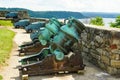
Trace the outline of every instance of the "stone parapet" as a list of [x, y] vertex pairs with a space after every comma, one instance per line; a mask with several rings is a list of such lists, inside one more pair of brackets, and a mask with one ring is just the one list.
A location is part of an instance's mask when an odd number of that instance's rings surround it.
[[20, 10], [22, 11], [18, 11], [18, 18], [21, 19], [26, 19], [30, 18], [30, 17], [27, 11], [25, 10]]
[[[19, 11], [15, 11], [18, 12], [18, 18], [21, 19], [26, 19], [30, 18], [28, 12], [25, 10], [21, 10]], [[13, 11], [5, 10], [7, 11], [0, 11], [0, 17], [5, 17], [6, 14], [10, 12], [15, 12]]]
[[96, 65], [103, 69], [104, 70], [111, 74], [120, 74], [120, 29], [116, 28], [111, 28], [99, 27], [88, 25], [86, 25], [86, 29], [81, 33], [80, 43], [82, 48], [81, 49], [81, 50], [83, 54], [84, 58]]

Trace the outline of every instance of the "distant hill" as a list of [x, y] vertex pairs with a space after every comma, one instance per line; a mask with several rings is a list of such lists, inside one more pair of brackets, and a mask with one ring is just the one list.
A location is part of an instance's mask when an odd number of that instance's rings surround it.
[[72, 12], [68, 11], [70, 12], [66, 11], [34, 11], [22, 8], [0, 8], [0, 10], [4, 10], [15, 11], [23, 10], [27, 10], [30, 16], [31, 17], [44, 18], [53, 18], [51, 17], [60, 18], [67, 18], [72, 16], [73, 17], [77, 18], [78, 19], [83, 18], [87, 18], [79, 12]]
[[112, 13], [98, 12], [77, 12], [63, 11], [33, 11], [28, 9], [20, 8], [6, 8], [2, 7], [4, 8], [0, 8], [0, 10], [4, 10], [15, 11], [23, 10], [27, 10], [30, 16], [30, 17], [41, 18], [53, 18], [51, 17], [60, 18], [67, 18], [72, 16], [73, 17], [77, 18], [78, 19], [84, 18], [88, 18], [91, 17], [89, 18], [93, 17], [100, 16], [104, 18], [116, 18], [119, 14], [120, 16], [120, 13]]
[[120, 13], [111, 13], [99, 12], [81, 12], [84, 16], [91, 17], [102, 16], [100, 17], [107, 18], [116, 18], [119, 14], [120, 16]]
[[[84, 16], [79, 12], [74, 12], [60, 11], [35, 11], [28, 14], [32, 15], [30, 16], [33, 17], [38, 17], [51, 18], [53, 17], [58, 18], [66, 18], [71, 17], [71, 16], [79, 19], [82, 18], [87, 18]], [[33, 16], [33, 14], [34, 14], [34, 15]]]

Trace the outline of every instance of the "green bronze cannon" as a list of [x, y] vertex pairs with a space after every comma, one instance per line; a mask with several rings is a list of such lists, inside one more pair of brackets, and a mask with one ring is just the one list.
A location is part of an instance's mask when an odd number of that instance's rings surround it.
[[[23, 76], [24, 75], [37, 75], [46, 74], [61, 73], [61, 72], [65, 73], [74, 72], [78, 72], [82, 70], [84, 70], [85, 64], [84, 66], [83, 61], [81, 53], [79, 50], [79, 39], [81, 33], [85, 28], [85, 26], [79, 21], [73, 18], [70, 18], [68, 21], [68, 23], [61, 27], [59, 32], [50, 39], [50, 46], [48, 48], [44, 48], [37, 54], [29, 56], [30, 57], [25, 58], [20, 61], [22, 65], [21, 66], [19, 69]], [[46, 39], [42, 38], [41, 35], [39, 37], [40, 41], [42, 44], [46, 44]], [[78, 49], [74, 49], [75, 45], [76, 47], [77, 45]]]
[[[47, 24], [46, 24], [45, 28], [40, 29], [39, 31], [33, 34], [33, 36], [31, 36], [32, 42], [33, 43], [30, 43], [23, 45], [20, 46], [21, 49], [19, 49], [19, 53], [20, 51], [19, 55], [23, 54], [24, 53], [29, 54], [33, 54], [38, 52], [43, 48], [48, 46], [50, 38], [58, 33], [60, 28], [62, 25], [57, 19], [53, 18], [52, 19], [51, 18]], [[39, 40], [41, 41], [42, 41], [40, 44]], [[39, 37], [39, 38], [38, 40], [38, 35]], [[44, 37], [44, 42], [43, 40]]]

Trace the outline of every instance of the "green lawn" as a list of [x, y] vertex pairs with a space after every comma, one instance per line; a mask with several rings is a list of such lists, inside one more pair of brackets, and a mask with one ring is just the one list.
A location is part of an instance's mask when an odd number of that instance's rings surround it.
[[11, 20], [0, 20], [0, 26], [13, 26], [13, 23], [11, 23]]
[[3, 80], [3, 78], [0, 74], [0, 80]]
[[15, 34], [14, 32], [5, 28], [0, 28], [0, 66], [3, 65], [5, 65], [6, 61], [6, 59], [8, 59], [10, 55], [11, 50], [13, 46], [13, 38]]
[[[10, 53], [12, 49], [13, 45], [13, 41], [12, 41], [15, 34], [14, 32], [9, 30], [5, 28], [0, 28], [0, 66], [6, 65], [6, 58], [7, 60], [10, 56]], [[12, 27], [13, 25], [13, 23], [11, 23], [11, 20], [0, 20], [0, 26], [8, 27]], [[0, 74], [0, 80], [3, 80], [3, 78]]]

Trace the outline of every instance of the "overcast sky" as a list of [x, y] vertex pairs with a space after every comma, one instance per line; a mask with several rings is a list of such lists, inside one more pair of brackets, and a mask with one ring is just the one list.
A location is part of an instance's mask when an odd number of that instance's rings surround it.
[[120, 10], [120, 0], [0, 0], [0, 7], [7, 7], [5, 8], [12, 7], [25, 8], [36, 11], [45, 11], [49, 10], [50, 11], [55, 11], [53, 10], [57, 11], [59, 10], [62, 11], [60, 10], [65, 11], [71, 11], [84, 12], [82, 11], [91, 12], [118, 12], [119, 14]]

